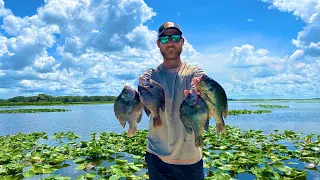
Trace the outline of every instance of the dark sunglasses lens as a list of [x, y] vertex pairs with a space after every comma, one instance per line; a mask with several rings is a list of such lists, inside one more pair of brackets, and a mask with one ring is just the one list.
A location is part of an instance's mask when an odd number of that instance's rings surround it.
[[171, 38], [173, 42], [179, 42], [181, 38], [181, 36], [179, 35], [172, 35]]
[[163, 44], [168, 42], [169, 38], [169, 36], [163, 36], [165, 37], [160, 37], [159, 39], [162, 44], [163, 42]]

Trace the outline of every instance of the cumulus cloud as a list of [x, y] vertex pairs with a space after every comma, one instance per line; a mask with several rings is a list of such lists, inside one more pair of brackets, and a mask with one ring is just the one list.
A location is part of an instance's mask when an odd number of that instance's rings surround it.
[[56, 26], [47, 26], [36, 16], [22, 18], [18, 18], [11, 14], [9, 14], [3, 18], [3, 23], [2, 27], [5, 31], [5, 32], [13, 37], [9, 38], [2, 36], [0, 38], [1, 55], [0, 58], [0, 69], [9, 69], [20, 70], [27, 66], [31, 65], [37, 56], [45, 53], [46, 49], [52, 47], [56, 40], [54, 34], [59, 32], [58, 27]]
[[[45, 6], [38, 9], [38, 14], [41, 19], [48, 24], [58, 25], [60, 29], [60, 36], [65, 39], [65, 43], [61, 45], [65, 52], [69, 52], [75, 55], [79, 55], [83, 52], [89, 49], [94, 49], [95, 51], [108, 52], [121, 51], [126, 45], [130, 44], [131, 47], [136, 47], [145, 46], [145, 42], [149, 40], [149, 36], [142, 36], [143, 33], [149, 33], [147, 27], [141, 25], [157, 14], [141, 0], [136, 0], [130, 1], [124, 0], [98, 1], [94, 0], [90, 1], [85, 0], [79, 1], [68, 0], [69, 4], [64, 1], [66, 0], [47, 0]], [[136, 43], [131, 43], [136, 40]]]
[[[297, 38], [292, 40], [292, 43], [300, 50], [291, 58], [295, 58], [295, 60], [300, 60], [304, 57], [309, 56], [314, 57], [318, 57], [320, 54], [320, 0], [303, 0], [305, 1], [297, 0], [284, 1], [282, 0], [260, 0], [266, 2], [270, 4], [269, 8], [275, 8], [281, 11], [293, 13], [296, 16], [305, 22], [306, 24], [302, 31], [299, 32]], [[298, 52], [300, 56], [296, 56]]]
[[266, 97], [283, 98], [284, 95], [289, 98], [306, 97], [304, 98], [315, 97], [320, 93], [320, 79], [317, 73], [320, 73], [320, 68], [319, 64], [320, 60], [311, 63], [309, 62], [298, 62], [292, 59], [292, 56], [299, 56], [300, 51], [296, 51], [293, 55], [282, 57], [269, 57], [266, 49], [261, 49], [255, 50], [253, 46], [248, 44], [238, 47], [234, 47], [230, 55], [227, 66], [235, 71], [228, 71], [231, 79], [231, 84], [226, 83], [225, 85], [229, 95], [236, 96], [240, 94], [244, 97], [249, 98], [253, 95], [256, 97]]
[[267, 49], [255, 49], [253, 45], [245, 44], [241, 46], [233, 47], [226, 65], [230, 81], [226, 80], [224, 86], [229, 95], [235, 97], [240, 96], [248, 98], [256, 97], [293, 98], [302, 98], [317, 97], [320, 92], [320, 80], [319, 76], [320, 70], [319, 61], [320, 49], [319, 47], [320, 43], [319, 14], [320, 2], [316, 0], [307, 0], [302, 2], [297, 0], [290, 1], [274, 0], [260, 0], [270, 4], [269, 8], [274, 8], [286, 12], [292, 13], [303, 20], [306, 24], [302, 31], [297, 33], [297, 38], [291, 41], [298, 48], [292, 54], [282, 57], [276, 57], [270, 56]]
[[[156, 31], [151, 30], [143, 24], [157, 14], [141, 0], [82, 0], [78, 1], [70, 0], [45, 0], [43, 6], [38, 8], [36, 14], [22, 18], [14, 15], [10, 10], [6, 8], [4, 2], [0, 0], [0, 14], [3, 18], [2, 30], [9, 36], [0, 36], [0, 76], [1, 82], [0, 87], [4, 93], [9, 89], [17, 88], [20, 94], [46, 93], [51, 94], [96, 95], [117, 95], [125, 84], [133, 86], [137, 86], [137, 77], [147, 69], [158, 65], [163, 60], [156, 44]], [[190, 57], [198, 53], [187, 42], [183, 52], [184, 57]]]
[[250, 71], [250, 76], [257, 77], [275, 76], [278, 73], [283, 72], [286, 67], [287, 63], [286, 62], [286, 58], [270, 57], [268, 55], [268, 51], [265, 49], [261, 49], [255, 50], [253, 46], [251, 45], [246, 44], [239, 47], [234, 47], [232, 50], [227, 66], [231, 68], [246, 68], [249, 73]]
[[[7, 98], [18, 95], [35, 95], [39, 93], [45, 93], [53, 95], [118, 95], [125, 84], [136, 88], [138, 76], [148, 68], [155, 67], [162, 62], [162, 57], [155, 43], [157, 32], [145, 25], [157, 14], [141, 0], [45, 0], [43, 6], [38, 8], [34, 15], [22, 17], [15, 16], [10, 9], [6, 9], [4, 1], [0, 0], [0, 15], [3, 20], [1, 27], [5, 35], [0, 34], [0, 98]], [[186, 40], [183, 48], [182, 59], [187, 62], [198, 65], [225, 88], [229, 97], [281, 97], [285, 94], [294, 97], [310, 97], [320, 93], [319, 75], [320, 67], [319, 53], [320, 39], [318, 35], [319, 19], [318, 15], [319, 7], [316, 1], [307, 0], [303, 3], [296, 1], [287, 2], [275, 0], [263, 0], [271, 5], [270, 8], [276, 8], [282, 11], [291, 12], [306, 22], [306, 26], [292, 42], [297, 46], [297, 50], [292, 54], [284, 57], [272, 57], [266, 48], [257, 49], [252, 45], [246, 44], [230, 49], [230, 54], [201, 54]]]

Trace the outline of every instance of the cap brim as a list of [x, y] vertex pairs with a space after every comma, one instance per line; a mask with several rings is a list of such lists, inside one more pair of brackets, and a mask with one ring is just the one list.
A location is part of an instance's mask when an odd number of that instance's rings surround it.
[[168, 28], [167, 28], [162, 31], [158, 34], [158, 37], [162, 35], [166, 30], [170, 29], [174, 29], [180, 32], [180, 35], [182, 35], [182, 31], [179, 29], [175, 27], [170, 27]]

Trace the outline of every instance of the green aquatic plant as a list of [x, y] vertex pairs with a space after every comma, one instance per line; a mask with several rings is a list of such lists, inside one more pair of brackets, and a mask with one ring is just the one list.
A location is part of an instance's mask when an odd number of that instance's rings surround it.
[[[127, 131], [120, 134], [111, 132], [91, 133], [88, 140], [79, 140], [79, 136], [72, 132], [55, 132], [50, 139], [44, 132], [36, 132], [29, 134], [24, 134], [20, 133], [4, 136], [0, 136], [0, 179], [20, 179], [32, 177], [51, 180], [56, 179], [66, 180], [73, 179], [148, 179], [148, 175], [144, 157], [145, 153], [147, 130], [138, 130], [137, 134], [130, 138], [126, 137]], [[210, 126], [208, 131], [204, 132], [204, 146], [203, 151], [204, 167], [208, 173], [206, 175], [206, 179], [238, 179], [239, 175], [243, 174], [247, 174], [259, 179], [306, 179], [308, 172], [312, 171], [320, 175], [318, 167], [308, 168], [303, 165], [305, 163], [311, 163], [320, 164], [320, 135], [312, 134], [305, 135], [301, 133], [297, 133], [291, 130], [286, 130], [282, 132], [275, 130], [271, 134], [266, 134], [260, 130], [242, 130], [237, 127], [232, 127], [227, 125], [227, 135], [220, 136], [216, 134], [214, 127]], [[76, 177], [71, 177], [71, 175], [63, 172], [70, 172], [70, 167], [72, 172], [81, 173]], [[57, 171], [64, 168], [69, 168], [68, 171], [59, 172], [60, 175], [53, 174]], [[44, 175], [49, 175], [44, 178], [41, 177]], [[47, 140], [52, 143], [46, 143]]]
[[43, 108], [39, 109], [16, 109], [4, 110], [0, 110], [0, 113], [33, 113], [48, 112], [65, 112], [70, 111], [72, 110], [62, 109], [54, 109]]
[[259, 104], [257, 105], [251, 105], [254, 107], [271, 108], [289, 108], [289, 106], [277, 105], [267, 105]]
[[242, 110], [230, 110], [228, 111], [228, 115], [233, 115], [248, 114], [259, 114], [266, 113], [270, 113], [273, 111], [269, 110], [249, 110], [246, 109]]

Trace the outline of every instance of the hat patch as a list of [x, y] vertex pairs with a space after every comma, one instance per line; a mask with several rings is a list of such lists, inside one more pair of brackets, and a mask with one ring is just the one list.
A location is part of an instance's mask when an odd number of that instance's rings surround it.
[[167, 22], [164, 24], [164, 28], [174, 27], [174, 23], [170, 22]]

